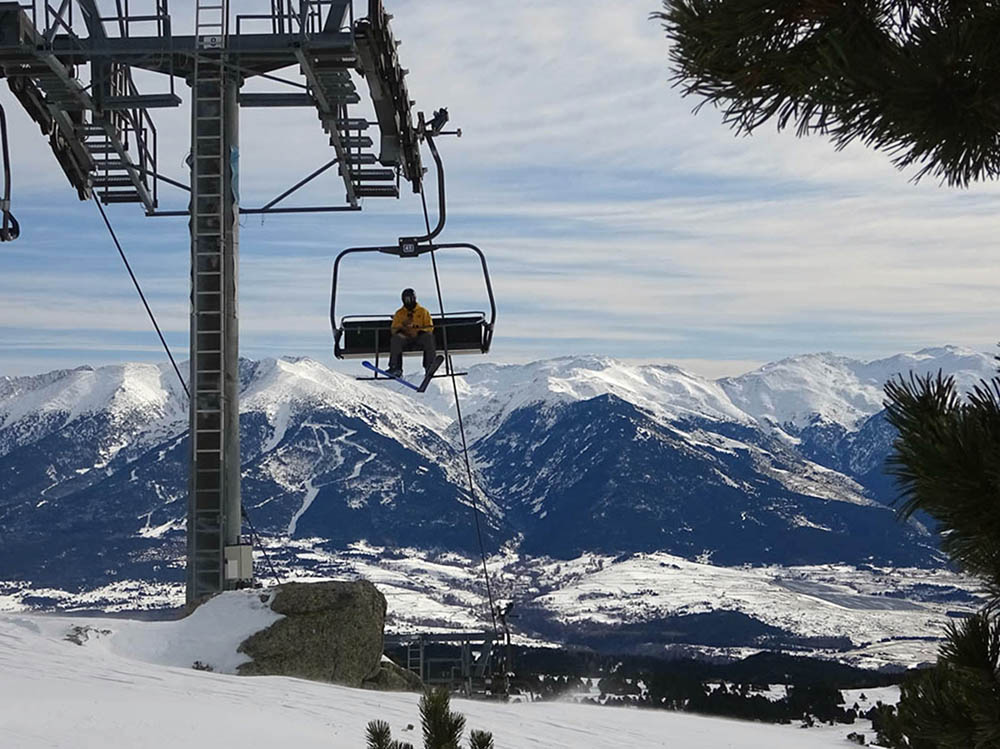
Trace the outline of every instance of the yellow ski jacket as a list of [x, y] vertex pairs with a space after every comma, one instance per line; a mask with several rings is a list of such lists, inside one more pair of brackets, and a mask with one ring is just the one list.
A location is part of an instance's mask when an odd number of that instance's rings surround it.
[[412, 338], [421, 332], [432, 332], [434, 328], [430, 314], [426, 308], [418, 304], [411, 311], [404, 306], [397, 310], [393, 317], [391, 328], [392, 334], [401, 333]]

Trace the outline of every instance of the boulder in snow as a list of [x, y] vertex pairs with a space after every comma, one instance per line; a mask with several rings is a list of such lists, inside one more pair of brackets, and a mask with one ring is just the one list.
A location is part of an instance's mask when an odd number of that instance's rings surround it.
[[266, 629], [255, 633], [240, 645], [239, 651], [251, 657], [251, 661], [240, 666], [239, 673], [245, 675], [281, 675], [335, 683], [356, 687], [379, 672], [383, 650], [383, 631], [386, 608], [385, 598], [369, 581], [290, 583], [279, 586], [271, 602], [271, 610], [285, 617]]

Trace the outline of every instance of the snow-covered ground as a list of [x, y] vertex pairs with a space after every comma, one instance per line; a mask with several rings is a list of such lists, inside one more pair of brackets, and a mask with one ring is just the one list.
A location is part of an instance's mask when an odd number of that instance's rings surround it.
[[[869, 669], [891, 664], [906, 667], [934, 661], [944, 628], [954, 615], [971, 615], [980, 605], [968, 600], [978, 590], [977, 582], [950, 571], [901, 568], [856, 567], [851, 565], [724, 567], [705, 561], [695, 562], [665, 553], [636, 554], [625, 558], [586, 554], [572, 560], [527, 559], [512, 553], [491, 557], [489, 567], [496, 596], [515, 602], [515, 610], [539, 604], [564, 624], [592, 623], [609, 625], [716, 611], [737, 611], [801, 637], [844, 637], [855, 646], [844, 652], [815, 651], [807, 654], [832, 657]], [[327, 560], [320, 574], [358, 576], [372, 581], [388, 600], [387, 630], [404, 632], [484, 627], [489, 611], [479, 561], [451, 553], [432, 557], [415, 550], [400, 550], [395, 558], [387, 558], [385, 549], [357, 545], [348, 553], [332, 553], [309, 547], [308, 540], [295, 540], [299, 554], [310, 554], [313, 562]], [[708, 653], [741, 656], [757, 651], [705, 649]]]
[[[0, 744], [19, 749], [142, 747], [146, 749], [289, 745], [300, 749], [363, 748], [365, 724], [376, 717], [389, 722], [396, 737], [421, 745], [416, 695], [372, 692], [279, 677], [239, 677], [230, 674], [241, 661], [235, 647], [251, 631], [265, 627], [276, 617], [260, 601], [258, 592], [231, 592], [214, 599], [186, 620], [153, 623], [119, 619], [82, 619], [33, 614], [2, 614], [0, 622]], [[452, 706], [467, 716], [469, 728], [493, 731], [497, 749], [611, 749], [651, 747], [678, 749], [803, 749], [845, 746], [845, 735], [855, 730], [872, 735], [867, 723], [807, 729], [706, 717], [663, 711], [557, 703], [495, 703], [455, 700]], [[194, 660], [214, 666], [215, 673], [192, 669]]]

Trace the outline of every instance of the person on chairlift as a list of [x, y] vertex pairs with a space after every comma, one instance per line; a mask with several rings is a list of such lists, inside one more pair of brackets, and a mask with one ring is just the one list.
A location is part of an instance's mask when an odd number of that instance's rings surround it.
[[414, 290], [409, 288], [402, 290], [401, 298], [404, 305], [395, 312], [391, 325], [389, 372], [394, 377], [402, 376], [402, 360], [404, 350], [423, 350], [423, 366], [426, 373], [434, 363], [436, 355], [436, 347], [433, 332], [434, 327], [430, 314], [427, 309], [418, 304]]

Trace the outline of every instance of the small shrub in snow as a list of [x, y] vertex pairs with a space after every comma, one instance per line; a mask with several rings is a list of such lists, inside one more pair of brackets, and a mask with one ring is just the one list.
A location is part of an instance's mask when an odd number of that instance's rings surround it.
[[492, 734], [488, 732], [473, 730], [470, 735], [469, 745], [470, 749], [494, 749], [494, 744]]
[[[465, 718], [460, 714], [452, 712], [450, 708], [450, 696], [447, 690], [440, 689], [424, 693], [420, 703], [421, 720], [424, 738], [424, 749], [459, 749], [465, 725]], [[393, 740], [389, 723], [376, 719], [368, 724], [366, 733], [367, 749], [414, 749], [411, 744]], [[495, 749], [491, 732], [473, 730], [470, 735], [468, 747], [472, 749]]]
[[392, 739], [391, 734], [391, 728], [387, 722], [379, 720], [369, 722], [367, 729], [367, 749], [413, 749], [411, 744], [397, 741]]
[[111, 634], [111, 630], [105, 629], [98, 629], [88, 626], [73, 626], [64, 639], [78, 645], [82, 645], [92, 637], [105, 636]]
[[450, 709], [450, 696], [447, 690], [437, 689], [425, 693], [420, 702], [420, 709], [425, 749], [457, 749], [465, 726], [465, 718], [461, 714], [453, 713]]

